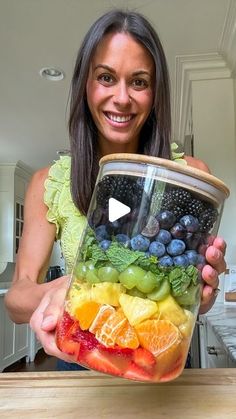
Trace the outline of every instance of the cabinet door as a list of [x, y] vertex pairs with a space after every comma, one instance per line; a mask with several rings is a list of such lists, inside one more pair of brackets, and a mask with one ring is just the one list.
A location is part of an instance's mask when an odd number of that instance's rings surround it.
[[4, 306], [4, 304], [3, 297], [0, 297], [0, 303], [1, 325], [1, 332], [0, 336], [1, 340], [1, 367], [2, 369], [14, 362], [15, 362], [15, 325], [10, 319], [8, 315]]
[[222, 344], [218, 339], [216, 335], [210, 325], [208, 325], [207, 330], [207, 367], [210, 368], [227, 368], [228, 364], [228, 357], [226, 352], [224, 349]]
[[28, 356], [29, 350], [29, 326], [26, 324], [22, 324], [20, 325], [16, 325], [15, 328], [15, 356], [19, 359], [25, 356]]

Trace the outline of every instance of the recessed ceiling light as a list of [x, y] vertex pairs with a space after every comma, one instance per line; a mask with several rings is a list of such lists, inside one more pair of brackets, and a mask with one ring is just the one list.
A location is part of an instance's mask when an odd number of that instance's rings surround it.
[[44, 67], [46, 68], [42, 68], [39, 72], [40, 76], [47, 79], [48, 80], [57, 81], [61, 80], [65, 78], [65, 73], [61, 70], [57, 68], [51, 67]]

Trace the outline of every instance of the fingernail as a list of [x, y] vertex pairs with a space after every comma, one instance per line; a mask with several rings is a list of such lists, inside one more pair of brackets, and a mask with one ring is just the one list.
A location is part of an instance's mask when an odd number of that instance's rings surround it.
[[54, 322], [54, 317], [51, 315], [48, 316], [44, 318], [42, 323], [41, 326], [42, 327], [46, 327], [50, 325], [50, 324]]

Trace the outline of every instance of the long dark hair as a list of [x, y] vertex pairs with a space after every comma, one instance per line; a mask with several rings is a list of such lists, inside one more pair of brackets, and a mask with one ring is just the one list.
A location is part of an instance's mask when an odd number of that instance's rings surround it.
[[78, 54], [71, 85], [69, 129], [71, 148], [71, 190], [74, 203], [82, 214], [86, 214], [95, 184], [98, 171], [98, 145], [97, 130], [88, 107], [86, 96], [86, 86], [90, 63], [97, 46], [106, 34], [111, 33], [124, 32], [129, 34], [149, 51], [155, 64], [155, 87], [153, 108], [141, 131], [138, 153], [166, 158], [170, 158], [170, 144], [171, 122], [169, 81], [168, 70], [165, 55], [157, 33], [145, 17], [138, 13], [119, 10], [113, 10], [100, 17], [90, 28], [83, 41]]

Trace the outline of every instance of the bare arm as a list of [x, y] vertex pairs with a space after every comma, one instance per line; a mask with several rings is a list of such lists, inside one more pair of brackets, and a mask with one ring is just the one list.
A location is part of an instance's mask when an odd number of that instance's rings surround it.
[[48, 174], [48, 167], [39, 171], [34, 174], [27, 191], [25, 202], [24, 221], [24, 227], [17, 257], [16, 267], [11, 287], [5, 297], [5, 304], [13, 321], [17, 323], [23, 323], [28, 322], [32, 314], [39, 304], [45, 293], [52, 288], [59, 286], [63, 282], [63, 278], [44, 284], [38, 284], [39, 280], [45, 277], [55, 237], [55, 225], [48, 222], [46, 218], [47, 207], [44, 203], [43, 199], [44, 189], [44, 182]]

